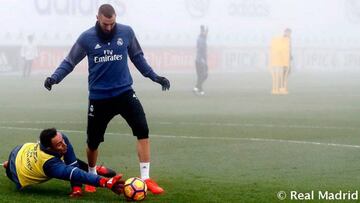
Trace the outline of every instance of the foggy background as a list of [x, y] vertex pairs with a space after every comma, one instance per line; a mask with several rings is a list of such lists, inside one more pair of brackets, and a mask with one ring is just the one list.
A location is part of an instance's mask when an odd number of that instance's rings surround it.
[[[25, 41], [27, 35], [31, 34], [35, 36], [35, 40], [39, 47], [39, 57], [33, 62], [33, 73], [51, 73], [58, 65], [68, 52], [70, 47], [82, 32], [95, 24], [98, 6], [104, 3], [110, 3], [115, 7], [117, 14], [117, 22], [132, 26], [136, 34], [148, 60], [154, 69], [163, 72], [194, 72], [194, 62], [196, 50], [196, 40], [199, 33], [199, 26], [203, 24], [209, 27], [208, 42], [208, 64], [211, 72], [262, 72], [267, 71], [268, 63], [269, 45], [272, 37], [282, 35], [284, 29], [288, 27], [292, 29], [292, 43], [294, 60], [293, 71], [358, 71], [360, 66], [360, 1], [354, 0], [166, 0], [133, 0], [129, 1], [121, 0], [8, 0], [1, 0], [0, 15], [0, 23], [3, 28], [0, 34], [0, 72], [17, 72], [21, 67], [21, 59], [19, 55], [19, 49]], [[83, 63], [75, 72], [86, 72], [86, 67]]]
[[[193, 195], [206, 202], [216, 201], [231, 202], [241, 197], [254, 202], [275, 202], [277, 190], [297, 189], [301, 191], [324, 189], [331, 191], [359, 190], [359, 152], [360, 146], [359, 131], [360, 113], [360, 0], [0, 0], [0, 134], [1, 140], [0, 159], [5, 160], [13, 146], [35, 140], [42, 129], [53, 126], [69, 135], [79, 158], [86, 160], [85, 150], [88, 102], [87, 59], [83, 60], [60, 84], [54, 85], [50, 92], [43, 87], [45, 78], [54, 72], [80, 34], [95, 24], [98, 7], [104, 3], [111, 3], [116, 9], [118, 23], [129, 25], [133, 28], [148, 61], [157, 74], [168, 78], [171, 83], [170, 91], [163, 92], [160, 85], [143, 76], [135, 68], [130, 67], [134, 81], [133, 87], [145, 110], [152, 141], [152, 176], [169, 192], [164, 196], [147, 196], [154, 202], [194, 202]], [[132, 133], [125, 120], [118, 116], [109, 123], [99, 162], [119, 170], [127, 176], [138, 176], [138, 166]], [[271, 39], [282, 35], [285, 28], [292, 28], [292, 50], [293, 60], [289, 81], [289, 95], [272, 95], [269, 56]], [[50, 182], [42, 187], [48, 189], [43, 192], [34, 188], [20, 196], [5, 176], [0, 177], [0, 198], [7, 202], [31, 200], [40, 196], [39, 201], [68, 201], [67, 195], [60, 199], [61, 191], [68, 192], [63, 183]], [[208, 54], [209, 76], [204, 85], [205, 96], [195, 96], [193, 90], [196, 80], [195, 65], [196, 43], [201, 23], [208, 27]], [[22, 78], [24, 62], [19, 53], [29, 34], [34, 35], [40, 53], [32, 65], [32, 75], [28, 78]], [[107, 195], [84, 195], [85, 200], [102, 202]]]

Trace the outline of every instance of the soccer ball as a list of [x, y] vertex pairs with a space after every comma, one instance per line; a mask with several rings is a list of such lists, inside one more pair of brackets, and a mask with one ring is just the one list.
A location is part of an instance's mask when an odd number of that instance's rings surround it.
[[144, 200], [147, 194], [147, 186], [145, 182], [141, 179], [136, 177], [133, 177], [126, 180], [124, 186], [124, 195], [127, 199], [128, 200], [135, 201], [139, 201]]

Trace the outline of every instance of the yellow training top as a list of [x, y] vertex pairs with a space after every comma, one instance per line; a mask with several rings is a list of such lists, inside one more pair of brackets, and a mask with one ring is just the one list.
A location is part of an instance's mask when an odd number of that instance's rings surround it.
[[270, 67], [289, 67], [290, 63], [290, 39], [287, 37], [274, 37], [271, 42], [270, 57]]
[[50, 178], [46, 176], [43, 167], [44, 163], [50, 159], [54, 157], [54, 156], [46, 153], [40, 150], [40, 143], [25, 143], [21, 148], [17, 154], [15, 162], [16, 164], [16, 168], [17, 176], [22, 187], [28, 186], [29, 185], [41, 183], [46, 181], [50, 179]]

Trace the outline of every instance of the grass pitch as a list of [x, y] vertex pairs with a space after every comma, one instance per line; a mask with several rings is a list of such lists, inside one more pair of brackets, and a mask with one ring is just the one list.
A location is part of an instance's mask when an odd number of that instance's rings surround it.
[[[152, 149], [151, 175], [166, 190], [166, 194], [159, 196], [149, 195], [144, 202], [295, 202], [288, 199], [281, 201], [277, 198], [277, 193], [282, 190], [289, 196], [290, 191], [306, 192], [315, 191], [357, 191], [360, 187], [360, 141], [359, 136], [360, 106], [360, 82], [359, 74], [333, 73], [314, 73], [310, 74], [292, 73], [289, 84], [289, 96], [274, 96], [270, 94], [271, 79], [269, 73], [218, 74], [212, 73], [205, 85], [206, 95], [202, 97], [195, 96], [191, 91], [194, 81], [194, 76], [189, 74], [168, 74], [172, 84], [171, 91], [161, 93], [159, 85], [134, 74], [134, 88], [144, 107], [150, 128]], [[78, 157], [85, 160], [87, 105], [87, 78], [80, 76], [70, 75], [50, 92], [43, 88], [44, 76], [34, 76], [28, 79], [23, 79], [18, 76], [10, 76], [0, 75], [0, 159], [5, 160], [13, 147], [22, 143], [36, 141], [39, 133], [43, 128], [55, 127], [67, 134], [73, 144]], [[22, 191], [16, 191], [15, 187], [4, 175], [0, 177], [0, 202], [62, 202], [66, 201], [93, 202], [118, 202], [125, 201], [123, 196], [116, 196], [110, 191], [101, 188], [94, 194], [86, 194], [80, 199], [70, 200], [67, 195], [70, 191], [69, 182], [54, 180], [27, 188]], [[108, 126], [105, 142], [101, 145], [98, 163], [102, 163], [123, 173], [126, 178], [139, 175], [135, 146], [135, 139], [122, 118], [116, 117]]]

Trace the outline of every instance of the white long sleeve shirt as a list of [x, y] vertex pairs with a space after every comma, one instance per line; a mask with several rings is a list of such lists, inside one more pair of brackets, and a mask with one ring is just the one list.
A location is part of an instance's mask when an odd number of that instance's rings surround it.
[[27, 42], [26, 44], [22, 46], [21, 51], [21, 56], [27, 60], [31, 60], [35, 59], [38, 55], [38, 51], [37, 46], [33, 43], [31, 43]]

